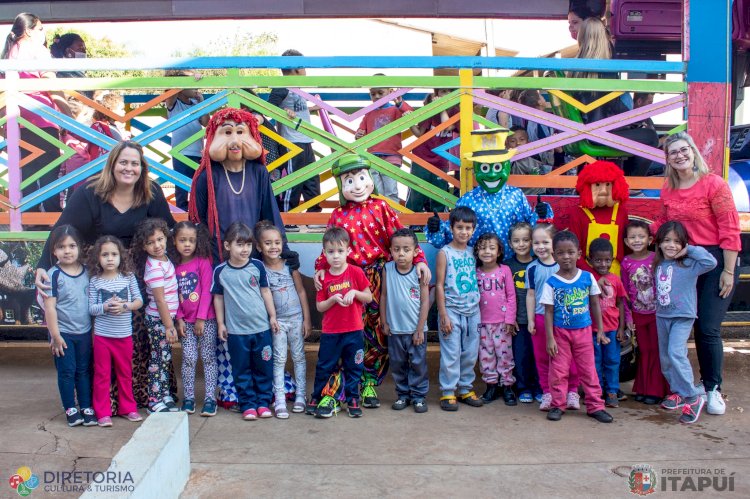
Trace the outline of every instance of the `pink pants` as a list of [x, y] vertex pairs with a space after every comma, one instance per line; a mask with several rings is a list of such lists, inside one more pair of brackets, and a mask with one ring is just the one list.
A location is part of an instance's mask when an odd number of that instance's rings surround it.
[[511, 386], [516, 382], [513, 375], [514, 363], [512, 345], [512, 335], [505, 330], [506, 325], [502, 323], [495, 324], [480, 324], [479, 328], [480, 338], [479, 352], [480, 368], [483, 381], [488, 384], [498, 384], [498, 378], [503, 386]]
[[569, 385], [569, 373], [574, 362], [577, 367], [585, 396], [586, 411], [590, 414], [605, 408], [601, 396], [602, 391], [594, 363], [594, 349], [592, 339], [592, 331], [591, 326], [578, 329], [567, 329], [554, 327], [554, 337], [557, 344], [558, 354], [550, 358], [549, 375], [550, 392], [552, 396], [552, 408], [566, 409], [566, 398]]
[[[546, 332], [544, 322], [544, 314], [536, 314], [534, 323], [535, 325], [535, 333], [532, 337], [532, 342], [540, 386], [543, 393], [550, 393], [550, 382], [549, 378], [550, 358], [547, 352]], [[579, 377], [575, 362], [570, 363], [570, 371], [568, 381], [568, 392], [577, 392], [579, 384]]]
[[131, 336], [123, 338], [112, 338], [94, 335], [93, 348], [94, 368], [92, 397], [94, 410], [97, 418], [108, 417], [112, 415], [110, 396], [110, 389], [113, 367], [115, 374], [118, 390], [118, 412], [122, 415], [137, 411], [137, 406], [133, 396], [132, 373], [133, 341]]

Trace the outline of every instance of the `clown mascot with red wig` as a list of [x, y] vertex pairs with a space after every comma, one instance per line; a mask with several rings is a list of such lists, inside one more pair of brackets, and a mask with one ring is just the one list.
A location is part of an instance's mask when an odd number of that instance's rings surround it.
[[[270, 177], [265, 165], [266, 152], [263, 148], [257, 120], [249, 111], [226, 107], [214, 114], [206, 127], [206, 140], [199, 168], [196, 172], [189, 199], [189, 217], [192, 222], [206, 224], [215, 242], [213, 246], [215, 263], [221, 259], [223, 235], [233, 222], [243, 222], [252, 229], [261, 219], [270, 221], [281, 231], [284, 243], [281, 256], [292, 269], [299, 267], [298, 253], [290, 251], [286, 242], [283, 223], [273, 194]], [[218, 382], [220, 390], [219, 404], [230, 409], [237, 407], [238, 400], [231, 371], [230, 358], [225, 342], [219, 341], [217, 345], [218, 370]], [[253, 256], [258, 257], [255, 249]]]
[[583, 246], [582, 256], [578, 263], [579, 268], [591, 270], [586, 260], [591, 242], [599, 237], [607, 239], [613, 244], [614, 256], [611, 272], [620, 276], [620, 261], [624, 255], [623, 232], [628, 221], [628, 213], [625, 205], [629, 196], [629, 188], [622, 171], [616, 164], [606, 161], [596, 161], [586, 166], [579, 174], [575, 190], [579, 193], [580, 206], [571, 212], [569, 230], [575, 234]]

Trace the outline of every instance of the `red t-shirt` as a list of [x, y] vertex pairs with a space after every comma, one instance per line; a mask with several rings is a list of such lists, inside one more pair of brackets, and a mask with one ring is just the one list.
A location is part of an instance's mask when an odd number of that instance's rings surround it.
[[624, 286], [620, 278], [614, 274], [610, 273], [605, 276], [606, 281], [602, 286], [600, 281], [601, 277], [594, 272], [595, 277], [600, 284], [601, 289], [600, 304], [603, 325], [605, 332], [616, 331], [619, 326], [619, 309], [616, 302], [618, 298], [625, 300], [627, 296]]
[[[381, 128], [402, 117], [404, 112], [413, 110], [406, 102], [402, 102], [401, 106], [390, 105], [376, 109], [367, 113], [360, 124], [359, 129], [364, 130], [365, 134], [369, 134]], [[368, 148], [368, 152], [389, 155], [400, 155], [399, 151], [402, 146], [401, 133], [399, 132], [373, 146]]]
[[[360, 301], [355, 299], [350, 306], [344, 307], [336, 303], [323, 314], [322, 329], [323, 334], [343, 333], [360, 330], [364, 328], [363, 318], [364, 306]], [[336, 294], [344, 295], [352, 290], [363, 291], [369, 287], [369, 282], [364, 272], [361, 268], [348, 264], [346, 268], [340, 275], [333, 275], [327, 270], [323, 279], [321, 290], [317, 292], [316, 301], [321, 302]]]

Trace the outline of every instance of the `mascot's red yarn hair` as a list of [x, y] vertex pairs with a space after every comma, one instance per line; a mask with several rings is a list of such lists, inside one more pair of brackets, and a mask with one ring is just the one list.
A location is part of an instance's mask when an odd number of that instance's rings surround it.
[[618, 165], [608, 161], [596, 161], [586, 166], [579, 174], [575, 189], [579, 193], [580, 203], [582, 207], [590, 209], [594, 207], [591, 189], [591, 185], [595, 183], [612, 182], [612, 196], [613, 200], [622, 204], [626, 203], [629, 197], [629, 187], [625, 179], [624, 174]]
[[[237, 123], [244, 123], [248, 126], [251, 136], [261, 146], [262, 154], [258, 159], [264, 166], [266, 161], [266, 151], [262, 147], [262, 139], [258, 127], [258, 122], [254, 115], [247, 111], [234, 108], [225, 108], [214, 114], [207, 125], [205, 135], [205, 144], [202, 155], [200, 165], [194, 175], [195, 180], [205, 171], [207, 184], [207, 205], [206, 222], [210, 233], [215, 236], [221, 256], [222, 245], [220, 227], [216, 202], [216, 196], [212, 173], [212, 161], [208, 153], [210, 145], [213, 141], [218, 127], [226, 121], [233, 121]], [[196, 188], [197, 182], [192, 182], [188, 209], [189, 219], [195, 223], [200, 223], [196, 201]]]

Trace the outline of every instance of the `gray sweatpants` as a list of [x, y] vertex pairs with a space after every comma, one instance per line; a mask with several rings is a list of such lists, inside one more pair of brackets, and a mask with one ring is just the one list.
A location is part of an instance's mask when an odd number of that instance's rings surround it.
[[471, 392], [475, 374], [474, 369], [478, 358], [479, 340], [479, 330], [480, 318], [478, 313], [472, 316], [463, 316], [448, 308], [448, 314], [452, 323], [452, 332], [447, 335], [440, 331], [439, 337], [441, 350], [440, 355], [440, 366], [439, 377], [440, 387], [443, 396], [455, 395], [457, 390], [459, 396]]
[[683, 398], [692, 398], [703, 393], [694, 386], [694, 374], [688, 356], [687, 342], [694, 322], [693, 318], [664, 318], [657, 315], [656, 319], [657, 325], [659, 352], [662, 373], [669, 384], [672, 391]]
[[388, 349], [390, 361], [390, 369], [396, 387], [396, 391], [399, 398], [413, 399], [422, 399], [426, 397], [429, 387], [426, 356], [426, 341], [415, 347], [412, 334], [391, 334], [388, 338]]

